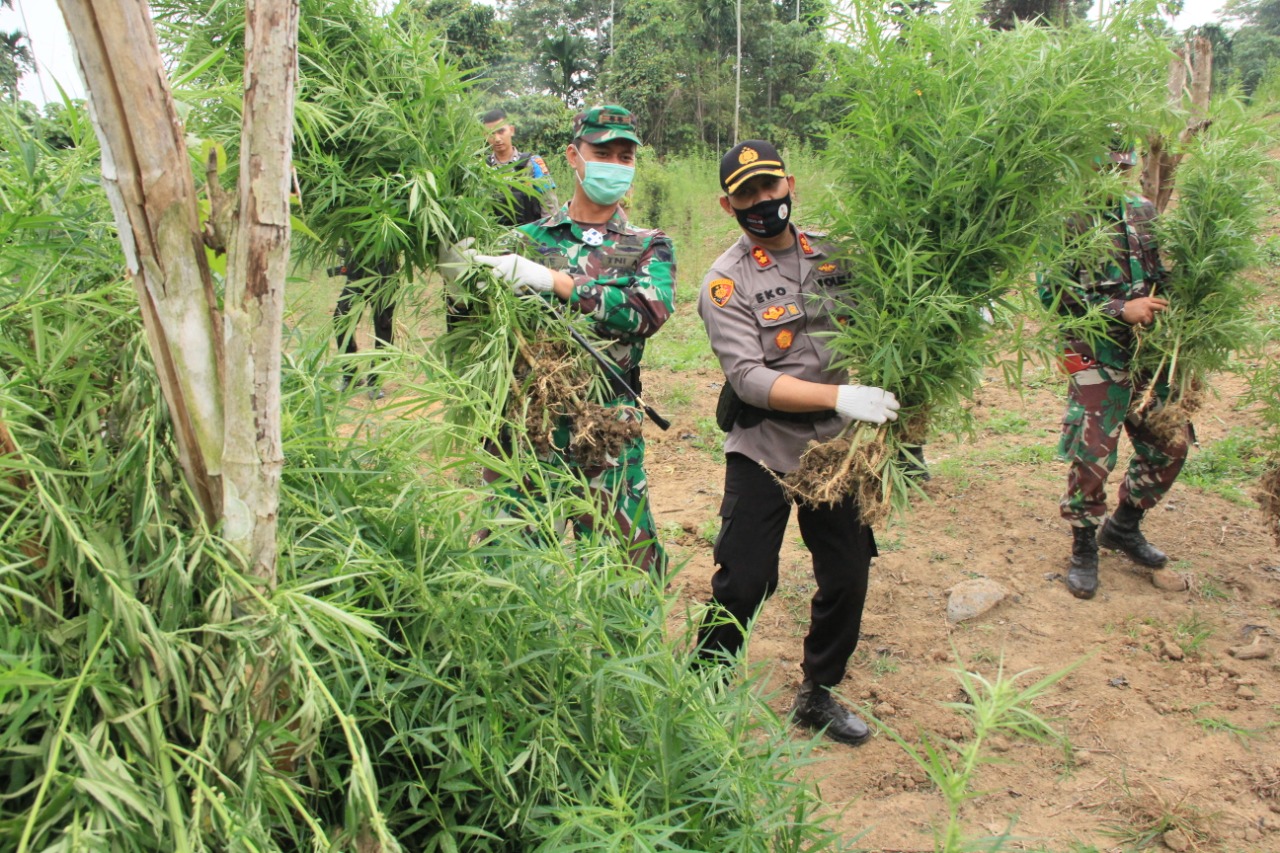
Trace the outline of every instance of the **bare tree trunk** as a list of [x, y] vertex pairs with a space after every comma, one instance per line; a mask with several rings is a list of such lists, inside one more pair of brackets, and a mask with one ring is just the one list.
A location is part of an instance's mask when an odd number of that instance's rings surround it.
[[283, 463], [279, 406], [283, 293], [290, 243], [289, 194], [296, 76], [298, 0], [250, 0], [247, 4], [245, 91], [240, 180], [236, 210], [228, 211], [214, 171], [209, 177], [212, 243], [230, 243], [225, 297], [226, 323], [218, 311], [206, 254], [190, 162], [145, 0], [59, 0], [76, 50], [102, 152], [104, 182], [114, 210], [126, 258], [138, 292], [150, 345], [176, 431], [183, 469], [210, 522], [224, 521], [224, 533], [251, 573], [269, 587], [275, 585], [278, 490]]
[[[1181, 144], [1187, 143], [1212, 122], [1207, 117], [1212, 77], [1212, 44], [1205, 37], [1196, 37], [1187, 45], [1176, 50], [1176, 56], [1170, 63], [1167, 94], [1169, 102], [1174, 107], [1182, 107], [1184, 95], [1189, 92], [1191, 115], [1185, 128], [1180, 132], [1178, 140]], [[1166, 138], [1154, 133], [1148, 140], [1148, 148], [1141, 177], [1142, 193], [1153, 201], [1158, 211], [1162, 211], [1168, 206], [1174, 190], [1176, 169], [1184, 155], [1179, 151], [1169, 151]]]
[[220, 327], [211, 277], [201, 240], [197, 200], [181, 123], [174, 106], [146, 3], [139, 0], [59, 0], [86, 87], [88, 106], [100, 142], [104, 186], [112, 206], [126, 261], [138, 294], [144, 324], [163, 393], [173, 420], [181, 467], [209, 523], [221, 517], [223, 425]]
[[238, 226], [230, 246], [225, 311], [226, 390], [225, 395], [224, 507], [227, 539], [244, 555], [250, 573], [272, 587], [276, 577], [276, 527], [280, 476], [283, 466], [280, 414], [280, 380], [284, 289], [291, 238], [289, 202], [295, 89], [297, 74], [298, 0], [256, 0], [247, 7], [245, 89], [239, 183]]

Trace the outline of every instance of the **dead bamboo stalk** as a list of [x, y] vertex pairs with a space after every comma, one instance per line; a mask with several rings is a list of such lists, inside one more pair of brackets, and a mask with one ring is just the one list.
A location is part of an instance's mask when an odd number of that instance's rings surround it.
[[211, 276], [201, 242], [197, 200], [182, 126], [173, 102], [147, 5], [143, 0], [58, 0], [73, 44], [80, 73], [86, 85], [88, 109], [100, 142], [104, 187], [113, 209], [124, 255], [138, 295], [145, 328], [161, 386], [174, 426], [180, 464], [188, 483], [211, 525], [221, 518], [223, 427], [220, 325]]
[[276, 581], [276, 535], [279, 487], [283, 463], [280, 414], [280, 384], [284, 290], [291, 239], [289, 206], [295, 89], [297, 77], [298, 0], [258, 0], [247, 4], [245, 87], [236, 227], [230, 243], [225, 310], [225, 351], [226, 355], [224, 485], [225, 535], [245, 558], [248, 572], [270, 588]]
[[[1190, 115], [1186, 125], [1179, 135], [1178, 142], [1184, 145], [1209, 126], [1211, 120], [1207, 118], [1211, 87], [1213, 56], [1211, 41], [1203, 37], [1196, 37], [1186, 45], [1177, 49], [1170, 63], [1167, 90], [1169, 104], [1176, 108], [1182, 107], [1185, 98], [1189, 101]], [[1153, 201], [1158, 211], [1163, 211], [1170, 202], [1175, 186], [1175, 175], [1177, 167], [1184, 155], [1180, 150], [1170, 150], [1167, 140], [1161, 134], [1153, 134], [1149, 139], [1141, 180], [1143, 194]]]

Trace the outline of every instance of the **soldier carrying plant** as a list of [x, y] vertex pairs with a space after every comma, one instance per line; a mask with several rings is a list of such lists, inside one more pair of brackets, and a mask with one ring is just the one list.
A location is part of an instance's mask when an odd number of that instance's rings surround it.
[[[1108, 321], [1103, 334], [1089, 334], [1068, 321], [1062, 366], [1069, 376], [1068, 403], [1058, 452], [1070, 463], [1067, 491], [1060, 504], [1061, 514], [1072, 526], [1074, 539], [1067, 580], [1068, 590], [1079, 599], [1093, 598], [1098, 588], [1098, 545], [1121, 551], [1141, 566], [1159, 570], [1169, 558], [1147, 541], [1139, 528], [1145, 512], [1159, 502], [1175, 481], [1187, 457], [1191, 426], [1184, 413], [1175, 424], [1153, 428], [1152, 422], [1170, 396], [1166, 371], [1130, 370], [1135, 345], [1135, 327], [1149, 326], [1170, 304], [1155, 293], [1166, 277], [1153, 228], [1156, 210], [1150, 200], [1140, 195], [1124, 193], [1112, 199], [1096, 223], [1083, 216], [1068, 223], [1068, 229], [1079, 233], [1102, 226], [1108, 233], [1111, 245], [1101, 268], [1077, 263], [1041, 279], [1040, 294], [1043, 303], [1067, 317], [1079, 318], [1098, 310]], [[1135, 451], [1120, 487], [1116, 511], [1106, 520], [1106, 480], [1116, 464], [1121, 427], [1128, 433]], [[1138, 160], [1132, 145], [1117, 141], [1101, 164], [1127, 175]]]

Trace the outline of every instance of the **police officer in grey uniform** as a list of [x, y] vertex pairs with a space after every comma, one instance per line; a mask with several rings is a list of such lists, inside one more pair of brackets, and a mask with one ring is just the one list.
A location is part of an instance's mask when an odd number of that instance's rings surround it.
[[[778, 585], [779, 553], [792, 507], [774, 476], [795, 471], [808, 442], [832, 439], [853, 419], [878, 424], [897, 419], [898, 403], [892, 392], [849, 383], [846, 371], [831, 369], [832, 355], [820, 334], [836, 328], [832, 310], [847, 276], [838, 260], [789, 222], [794, 183], [773, 144], [753, 139], [734, 146], [720, 161], [721, 208], [736, 218], [744, 234], [714, 264], [702, 283], [698, 309], [727, 380], [717, 417], [726, 433], [726, 469], [721, 528], [714, 547], [713, 606], [700, 626], [699, 653], [704, 658], [722, 658], [741, 649], [746, 625]], [[832, 697], [829, 690], [841, 682], [857, 644], [871, 558], [877, 554], [872, 531], [862, 523], [856, 498], [851, 494], [833, 506], [797, 507], [801, 535], [812, 556], [817, 590], [812, 600], [810, 629], [804, 641], [803, 681], [792, 708], [793, 720], [844, 744], [860, 744], [870, 736], [866, 724]]]

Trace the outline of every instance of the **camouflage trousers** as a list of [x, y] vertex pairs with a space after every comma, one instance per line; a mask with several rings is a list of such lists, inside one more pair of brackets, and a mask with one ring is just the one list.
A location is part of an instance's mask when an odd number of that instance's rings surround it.
[[1059, 453], [1070, 465], [1066, 494], [1060, 504], [1061, 515], [1076, 527], [1096, 527], [1106, 514], [1106, 480], [1116, 464], [1121, 427], [1128, 435], [1135, 450], [1119, 490], [1118, 501], [1144, 510], [1155, 506], [1174, 483], [1187, 457], [1190, 425], [1184, 425], [1176, 439], [1162, 438], [1149, 428], [1148, 419], [1162, 408], [1170, 390], [1162, 379], [1154, 387], [1157, 403], [1141, 415], [1130, 412], [1131, 404], [1144, 394], [1151, 380], [1144, 376], [1133, 377], [1129, 371], [1098, 365], [1070, 373], [1067, 410], [1063, 420]]
[[[600, 534], [614, 536], [626, 550], [629, 562], [637, 568], [660, 576], [666, 573], [667, 555], [660, 544], [650, 504], [644, 464], [645, 444], [642, 436], [626, 442], [621, 453], [604, 464], [587, 467], [577, 463], [566, 450], [570, 438], [567, 426], [562, 426], [553, 431], [554, 452], [536, 455], [537, 469], [515, 477], [519, 462], [514, 455], [491, 446], [496, 458], [517, 462], [507, 472], [485, 467], [482, 479], [498, 492], [493, 500], [498, 517], [531, 521], [529, 533], [547, 543], [571, 524], [575, 537], [581, 540]], [[643, 419], [640, 409], [618, 404], [619, 417], [638, 421]], [[560, 517], [550, 518], [547, 510], [554, 506]]]

